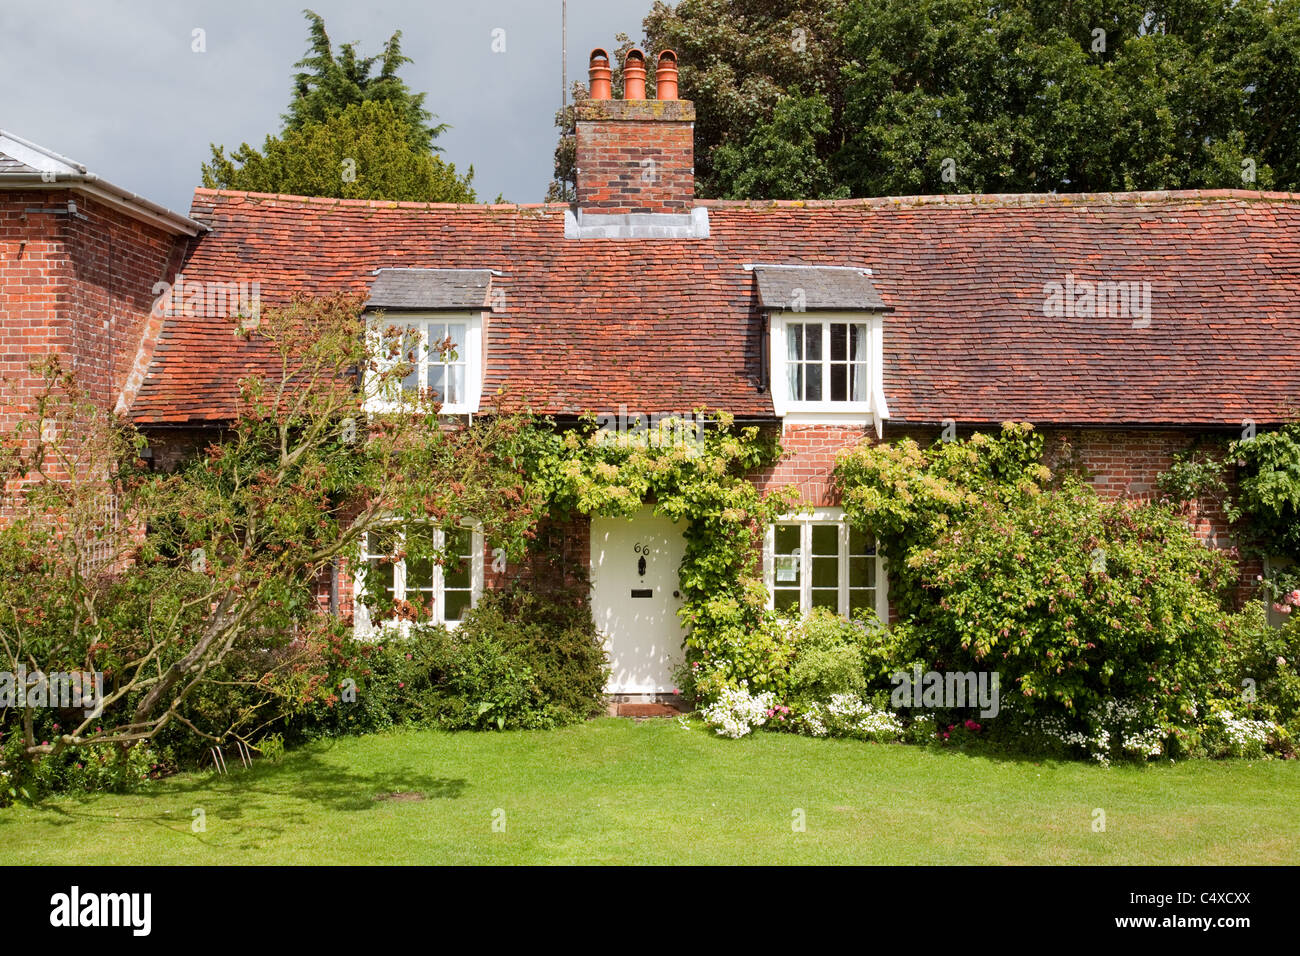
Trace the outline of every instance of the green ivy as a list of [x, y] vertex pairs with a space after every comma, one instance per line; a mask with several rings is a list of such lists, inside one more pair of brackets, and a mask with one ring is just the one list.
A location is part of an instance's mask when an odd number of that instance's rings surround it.
[[[1257, 549], [1272, 556], [1283, 556], [1300, 564], [1300, 423], [1291, 423], [1276, 431], [1263, 433], [1232, 443], [1230, 454], [1238, 465], [1238, 506], [1247, 523], [1247, 530]], [[1290, 590], [1300, 582], [1292, 572], [1278, 587], [1282, 590]]]
[[657, 513], [684, 524], [685, 554], [678, 573], [684, 603], [679, 614], [686, 632], [687, 665], [680, 687], [687, 695], [699, 690], [697, 676], [726, 681], [745, 677], [761, 686], [779, 680], [785, 669], [774, 643], [772, 621], [761, 571], [761, 542], [765, 527], [796, 508], [797, 496], [792, 488], [763, 493], [750, 478], [754, 471], [774, 462], [782, 451], [775, 433], [752, 426], [737, 426], [732, 415], [724, 412], [708, 415], [706, 427], [695, 428], [705, 413], [697, 412], [693, 420], [666, 421], [653, 431], [601, 431], [592, 415], [581, 419], [575, 428], [556, 433], [534, 454], [530, 473], [556, 512], [598, 516], [632, 516], [647, 502]]
[[[1274, 602], [1300, 586], [1300, 423], [1291, 423], [1275, 431], [1261, 433], [1229, 444], [1226, 453], [1197, 448], [1175, 455], [1170, 468], [1159, 476], [1157, 484], [1162, 494], [1173, 503], [1210, 502], [1219, 504], [1246, 552], [1262, 557], [1288, 559], [1293, 567], [1271, 567], [1262, 589]], [[1229, 472], [1234, 464], [1237, 472], [1235, 488], [1229, 483]]]

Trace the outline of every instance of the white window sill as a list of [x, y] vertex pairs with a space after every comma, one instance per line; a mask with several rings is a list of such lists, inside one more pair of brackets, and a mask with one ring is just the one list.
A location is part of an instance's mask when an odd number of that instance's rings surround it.
[[[367, 404], [366, 409], [367, 414], [392, 414], [404, 412], [412, 412], [416, 410], [416, 405], [397, 402], [372, 402]], [[450, 417], [477, 414], [479, 410], [478, 405], [463, 404], [445, 404], [441, 406], [438, 413], [440, 417], [445, 416]]]
[[866, 427], [876, 423], [876, 415], [868, 410], [811, 410], [800, 408], [788, 408], [782, 418], [783, 425], [833, 425], [849, 427]]
[[412, 627], [442, 627], [454, 632], [462, 622], [458, 621], [443, 622], [430, 620], [417, 622], [408, 621], [388, 620], [377, 623], [368, 621], [363, 624], [357, 622], [354, 616], [353, 635], [356, 639], [372, 642], [384, 639], [398, 638], [403, 639], [409, 638]]

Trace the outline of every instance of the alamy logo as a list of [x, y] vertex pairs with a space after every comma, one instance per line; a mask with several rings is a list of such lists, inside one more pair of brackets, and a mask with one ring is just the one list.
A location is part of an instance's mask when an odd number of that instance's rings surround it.
[[596, 417], [597, 433], [601, 441], [614, 443], [626, 447], [655, 448], [683, 447], [688, 457], [695, 457], [703, 452], [706, 418], [703, 414], [662, 412], [648, 414], [629, 412], [625, 405], [620, 405], [618, 413], [602, 412]]
[[84, 708], [86, 718], [101, 716], [103, 704], [103, 672], [51, 672], [47, 674], [40, 671], [29, 672], [21, 665], [16, 672], [0, 671], [0, 708]]
[[1093, 318], [1132, 318], [1134, 328], [1148, 327], [1151, 320], [1151, 283], [1134, 281], [1096, 281], [1076, 278], [1073, 273], [1067, 273], [1064, 282], [1049, 281], [1043, 285], [1043, 315], [1050, 318]]
[[56, 893], [51, 898], [50, 924], [54, 927], [130, 927], [136, 937], [149, 936], [151, 929], [151, 893], [82, 893], [77, 885], [73, 885], [69, 893]]
[[891, 696], [891, 705], [896, 709], [907, 707], [918, 708], [954, 708], [980, 706], [980, 717], [996, 717], [1000, 709], [1000, 672], [923, 672], [918, 663], [911, 673], [900, 671], [891, 675], [891, 681], [895, 686]]

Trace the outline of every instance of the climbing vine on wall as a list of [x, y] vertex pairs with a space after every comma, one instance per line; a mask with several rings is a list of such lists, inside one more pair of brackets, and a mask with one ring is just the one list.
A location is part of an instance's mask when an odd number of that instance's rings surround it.
[[[1178, 505], [1194, 500], [1217, 503], [1231, 524], [1244, 552], [1267, 560], [1263, 590], [1281, 610], [1281, 598], [1300, 587], [1300, 423], [1293, 422], [1273, 431], [1258, 433], [1210, 450], [1195, 448], [1176, 456], [1170, 468], [1158, 478], [1161, 493]], [[1228, 479], [1235, 466], [1235, 481]]]
[[754, 646], [770, 618], [762, 576], [760, 547], [764, 528], [780, 516], [796, 510], [797, 495], [792, 487], [764, 493], [747, 476], [776, 460], [781, 451], [776, 434], [751, 426], [737, 426], [730, 413], [691, 415], [631, 428], [600, 428], [594, 415], [580, 420], [577, 427], [548, 436], [532, 461], [532, 477], [557, 513], [631, 517], [647, 502], [658, 513], [684, 525], [685, 554], [678, 574], [684, 603], [680, 615], [686, 629], [687, 664], [682, 691], [694, 690], [691, 674], [725, 668], [763, 669], [771, 655]]

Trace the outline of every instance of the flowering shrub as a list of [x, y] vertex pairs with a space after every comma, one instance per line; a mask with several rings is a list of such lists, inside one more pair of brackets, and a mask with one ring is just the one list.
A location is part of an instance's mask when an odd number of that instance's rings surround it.
[[983, 732], [983, 725], [973, 719], [968, 719], [954, 724], [948, 724], [946, 730], [937, 730], [936, 735], [943, 743], [954, 742], [959, 742], [964, 739], [977, 737]]
[[847, 737], [878, 742], [892, 742], [902, 738], [904, 730], [902, 721], [893, 713], [851, 694], [836, 694], [826, 702], [813, 702], [800, 708], [797, 715], [797, 729], [814, 737]]
[[1051, 472], [1038, 462], [1042, 442], [1027, 425], [1006, 425], [998, 438], [981, 435], [924, 449], [907, 439], [895, 446], [860, 446], [841, 458], [836, 469], [851, 522], [874, 532], [891, 564], [890, 594], [905, 620], [894, 629], [901, 659], [921, 659], [937, 670], [998, 670], [1004, 698], [1020, 698], [1025, 718], [1057, 717], [1062, 735], [1081, 735], [1090, 754], [1151, 753], [1164, 735], [1195, 730], [1195, 701], [1206, 700], [1215, 679], [1227, 618], [1220, 595], [1232, 577], [1225, 556], [1203, 546], [1172, 508], [1103, 498], [1079, 480], [1068, 477], [1053, 487]]
[[1228, 621], [1224, 631], [1224, 644], [1218, 683], [1214, 697], [1217, 708], [1242, 718], [1268, 722], [1279, 727], [1282, 732], [1275, 738], [1280, 750], [1290, 751], [1289, 741], [1300, 738], [1300, 634], [1300, 614], [1292, 614], [1281, 627], [1269, 625], [1266, 605], [1261, 601], [1252, 601]]
[[1167, 734], [1156, 717], [1150, 701], [1130, 701], [1108, 700], [1081, 715], [1081, 719], [1072, 721], [1063, 715], [1048, 715], [1039, 719], [1038, 728], [1043, 735], [1069, 750], [1079, 751], [1106, 767], [1115, 759], [1135, 759], [1144, 760], [1162, 755]]
[[936, 738], [938, 722], [933, 714], [924, 713], [915, 716], [905, 728], [903, 740], [907, 743], [920, 745], [930, 743]]
[[1272, 606], [1274, 611], [1280, 614], [1287, 615], [1291, 613], [1293, 608], [1300, 607], [1300, 589], [1296, 589], [1282, 595], [1278, 601], [1274, 602]]
[[[688, 652], [687, 662], [677, 671], [677, 683], [689, 697], [706, 704], [716, 700], [721, 692], [742, 682], [756, 691], [768, 691], [780, 700], [788, 694], [789, 667], [794, 651], [794, 637], [787, 625], [768, 612], [755, 627], [748, 628], [732, 624], [719, 625], [720, 616], [709, 611], [709, 617], [716, 624], [708, 640], [697, 638], [695, 653]], [[724, 598], [705, 601], [706, 605], [711, 605]]]
[[722, 689], [714, 702], [704, 709], [702, 716], [706, 724], [720, 735], [735, 739], [745, 736], [754, 728], [765, 724], [774, 710], [775, 698], [771, 692], [765, 692], [755, 695], [750, 694], [747, 685], [742, 682], [741, 686], [733, 686]]
[[859, 611], [854, 620], [845, 620], [826, 608], [816, 608], [798, 622], [784, 622], [791, 655], [786, 694], [791, 701], [825, 701], [838, 694], [862, 695], [868, 689], [879, 690], [889, 688], [889, 675], [898, 668], [890, 633], [873, 611]]
[[1268, 721], [1237, 717], [1230, 711], [1224, 710], [1215, 715], [1215, 720], [1222, 732], [1218, 736], [1218, 746], [1210, 749], [1211, 756], [1225, 756], [1255, 758], [1266, 756], [1266, 748], [1274, 737], [1277, 730], [1276, 725]]

